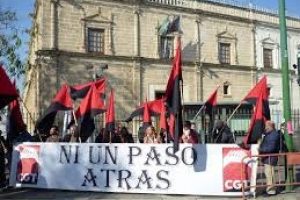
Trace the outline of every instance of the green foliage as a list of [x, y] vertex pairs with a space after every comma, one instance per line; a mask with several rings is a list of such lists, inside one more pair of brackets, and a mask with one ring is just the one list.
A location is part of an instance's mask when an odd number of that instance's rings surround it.
[[7, 70], [11, 76], [18, 77], [23, 74], [25, 73], [25, 66], [22, 62], [17, 52], [22, 43], [22, 42], [19, 36], [20, 30], [15, 26], [16, 20], [17, 22], [16, 13], [8, 10], [2, 10], [0, 6], [0, 62], [5, 64], [4, 65], [6, 66]]

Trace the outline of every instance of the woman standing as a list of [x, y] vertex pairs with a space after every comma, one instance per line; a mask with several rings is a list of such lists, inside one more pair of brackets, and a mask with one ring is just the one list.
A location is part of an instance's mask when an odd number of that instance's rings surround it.
[[156, 132], [154, 127], [152, 126], [150, 126], [146, 128], [145, 132], [144, 143], [161, 143], [161, 139], [159, 135]]

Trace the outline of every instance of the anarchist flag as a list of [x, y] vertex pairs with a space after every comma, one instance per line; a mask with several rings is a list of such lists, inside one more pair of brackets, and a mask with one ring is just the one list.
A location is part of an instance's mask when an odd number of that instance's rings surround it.
[[257, 143], [257, 140], [262, 137], [261, 136], [264, 131], [264, 125], [266, 120], [270, 120], [270, 111], [268, 97], [269, 99], [269, 90], [267, 86], [267, 79], [265, 75], [251, 90], [244, 99], [244, 100], [248, 102], [254, 106], [254, 111], [252, 115], [249, 128], [247, 134], [244, 139], [243, 141], [245, 145], [250, 144]]
[[146, 127], [152, 124], [151, 119], [151, 117], [149, 109], [147, 102], [147, 100], [144, 106], [143, 119], [143, 126]]
[[249, 144], [253, 144], [257, 143], [258, 139], [260, 139], [264, 130], [265, 126], [264, 126], [266, 119], [266, 118], [263, 113], [263, 95], [261, 94], [256, 100], [256, 106], [254, 107], [254, 111], [251, 118], [250, 126], [248, 130], [247, 135], [244, 137], [243, 142], [245, 145]]
[[44, 115], [38, 120], [36, 125], [36, 129], [40, 131], [40, 133], [48, 133], [54, 122], [57, 112], [63, 110], [71, 110], [73, 109], [73, 105], [72, 100], [69, 93], [69, 89], [68, 85], [64, 84], [58, 92], [50, 105], [47, 109]]
[[1, 64], [0, 65], [0, 109], [4, 108], [7, 105], [12, 101], [18, 98], [19, 95], [18, 94], [15, 87], [14, 87], [6, 73]]
[[105, 127], [107, 132], [109, 132], [113, 133], [115, 130], [115, 115], [114, 100], [115, 102], [114, 97], [114, 92], [115, 91], [111, 90], [110, 95], [108, 107], [105, 117], [106, 117], [106, 123]]
[[181, 137], [183, 129], [182, 116], [181, 92], [181, 88], [180, 83], [182, 80], [182, 68], [181, 43], [180, 39], [178, 39], [175, 57], [173, 61], [173, 66], [170, 74], [165, 93], [165, 96], [168, 109], [170, 115], [169, 120], [169, 132], [174, 141], [174, 151], [177, 151], [179, 148], [179, 138]]
[[212, 115], [213, 109], [217, 104], [217, 95], [219, 87], [210, 95], [210, 96], [207, 101], [206, 101], [204, 105], [205, 107], [205, 112], [210, 115]]
[[244, 101], [246, 101], [254, 106], [256, 105], [258, 99], [262, 96], [263, 104], [263, 111], [264, 115], [267, 120], [270, 120], [270, 116], [269, 99], [268, 101], [269, 95], [269, 89], [267, 85], [267, 79], [265, 75], [251, 90], [244, 99]]
[[103, 91], [103, 95], [104, 94], [105, 82], [106, 81], [105, 78], [103, 78], [96, 81], [92, 81], [84, 84], [80, 84], [72, 86], [70, 86], [70, 91], [72, 99], [75, 100], [79, 98], [84, 98], [87, 94], [91, 86], [91, 85], [95, 85], [95, 86], [99, 91]]
[[168, 130], [167, 119], [167, 113], [166, 109], [164, 105], [164, 101], [163, 104], [161, 108], [160, 119], [160, 123], [159, 121], [160, 127], [160, 129], [164, 131], [167, 131]]
[[159, 99], [155, 100], [146, 102], [143, 102], [142, 105], [132, 112], [131, 115], [124, 121], [130, 122], [128, 121], [132, 121], [133, 118], [137, 116], [140, 116], [144, 114], [144, 109], [146, 104], [148, 105], [149, 111], [151, 116], [153, 116], [161, 114], [162, 109], [164, 106], [164, 99]]
[[102, 98], [101, 97], [101, 91], [98, 90], [95, 85], [91, 85], [89, 91], [85, 97], [81, 102], [79, 107], [76, 112], [76, 117], [80, 119], [80, 137], [83, 142], [87, 140], [92, 134], [95, 129], [94, 117], [99, 114], [104, 112], [105, 110], [104, 102]]
[[[19, 133], [25, 130], [26, 130], [26, 126], [23, 120], [22, 114], [20, 108], [19, 102], [18, 99], [16, 99], [9, 103], [7, 113], [7, 122], [6, 126], [7, 136], [9, 143], [12, 144], [13, 140], [17, 137]], [[15, 88], [15, 81], [13, 84]]]

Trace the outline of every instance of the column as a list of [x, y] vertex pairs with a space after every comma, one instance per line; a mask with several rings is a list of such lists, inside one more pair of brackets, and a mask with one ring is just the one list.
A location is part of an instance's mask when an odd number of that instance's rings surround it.
[[57, 4], [58, 0], [51, 0], [51, 30], [51, 41], [50, 45], [51, 44], [50, 48], [53, 49], [57, 49], [57, 31], [58, 33], [57, 26]]
[[140, 11], [138, 7], [136, 7], [134, 11], [134, 48], [133, 46], [134, 50], [134, 56], [139, 57], [140, 55]]
[[201, 20], [199, 15], [197, 15], [196, 18], [195, 23], [196, 21], [196, 32], [197, 46], [196, 63], [197, 63], [195, 67], [198, 69], [196, 69], [197, 79], [196, 77], [197, 83], [196, 87], [197, 89], [197, 101], [203, 101], [203, 70], [202, 65], [203, 67], [201, 60], [201, 45], [202, 47], [201, 38], [201, 31], [200, 27], [201, 23]]

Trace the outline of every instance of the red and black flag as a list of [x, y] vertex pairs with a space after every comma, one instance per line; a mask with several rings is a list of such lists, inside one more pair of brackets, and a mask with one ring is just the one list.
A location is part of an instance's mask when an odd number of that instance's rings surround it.
[[219, 87], [217, 87], [217, 89], [213, 92], [205, 103], [204, 105], [205, 107], [205, 111], [208, 115], [212, 115], [213, 109], [217, 104], [217, 95]]
[[270, 116], [269, 99], [268, 101], [269, 95], [269, 89], [267, 85], [267, 79], [265, 75], [252, 89], [247, 95], [244, 99], [244, 101], [246, 101], [254, 106], [256, 105], [258, 99], [262, 96], [263, 102], [263, 111], [264, 115], [267, 120], [270, 120]]
[[146, 102], [144, 106], [143, 119], [143, 126], [146, 127], [152, 124], [151, 119], [151, 117], [147, 101]]
[[114, 94], [113, 90], [111, 90], [110, 95], [108, 107], [105, 117], [106, 117], [106, 131], [109, 132], [114, 133], [115, 129], [115, 115], [114, 100], [115, 102], [114, 98]]
[[264, 130], [265, 127], [264, 126], [266, 119], [266, 118], [263, 113], [263, 95], [261, 94], [256, 100], [256, 106], [254, 107], [254, 111], [251, 118], [250, 126], [247, 133], [243, 141], [246, 146], [248, 145], [246, 144], [253, 144], [257, 143], [258, 139], [260, 139]]
[[0, 109], [4, 108], [7, 105], [12, 101], [18, 98], [19, 95], [18, 94], [15, 87], [14, 87], [6, 73], [1, 64], [0, 65]]
[[76, 112], [76, 117], [80, 119], [80, 133], [81, 141], [86, 141], [92, 134], [95, 129], [94, 117], [99, 114], [104, 112], [105, 110], [104, 102], [101, 96], [102, 91], [98, 90], [95, 85], [91, 85], [90, 89], [86, 96], [85, 97], [81, 102], [79, 107]]
[[160, 126], [160, 129], [166, 131], [168, 130], [167, 119], [167, 114], [166, 109], [164, 105], [164, 102], [162, 102], [163, 104], [161, 107], [160, 120], [160, 124], [159, 122]]
[[91, 85], [95, 85], [96, 88], [100, 91], [104, 91], [105, 84], [105, 80], [104, 78], [96, 81], [89, 82], [84, 84], [80, 84], [72, 86], [70, 86], [70, 91], [72, 99], [76, 100], [76, 99], [80, 98], [84, 98], [87, 94], [91, 86]]
[[174, 141], [174, 150], [177, 151], [179, 147], [179, 139], [181, 136], [183, 131], [182, 114], [181, 92], [181, 84], [180, 84], [182, 80], [182, 65], [181, 46], [181, 42], [179, 38], [177, 42], [177, 47], [175, 57], [173, 61], [173, 65], [171, 73], [168, 81], [167, 86], [165, 93], [165, 96], [168, 109], [170, 115], [169, 120], [169, 131]]
[[[18, 99], [16, 99], [11, 102], [10, 102], [8, 106], [7, 119], [7, 127], [6, 125], [7, 131], [7, 137], [10, 144], [11, 144], [18, 135], [21, 132], [25, 130], [26, 130], [26, 126], [23, 120], [22, 114], [20, 108], [19, 102]], [[15, 86], [15, 81], [13, 85]]]
[[254, 87], [247, 95], [244, 99], [244, 100], [248, 102], [254, 106], [254, 111], [252, 115], [249, 129], [247, 134], [245, 138], [244, 139], [244, 144], [258, 143], [257, 142], [257, 140], [262, 137], [261, 136], [264, 131], [264, 125], [266, 120], [270, 120], [270, 116], [269, 101], [268, 102], [269, 94], [269, 90], [267, 86], [267, 79], [265, 75]]
[[151, 116], [155, 116], [160, 114], [164, 105], [164, 99], [158, 99], [156, 100], [150, 101], [142, 103], [142, 105], [131, 113], [130, 117], [129, 117], [124, 121], [130, 122], [134, 117], [145, 114], [144, 113], [144, 109], [146, 104], [148, 105], [149, 111]]
[[38, 121], [36, 125], [37, 130], [39, 130], [41, 134], [42, 133], [48, 133], [54, 122], [56, 115], [58, 111], [67, 110], [72, 110], [73, 108], [73, 104], [72, 100], [70, 96], [69, 89], [68, 85], [64, 84], [58, 92], [50, 105], [47, 109], [45, 113]]

